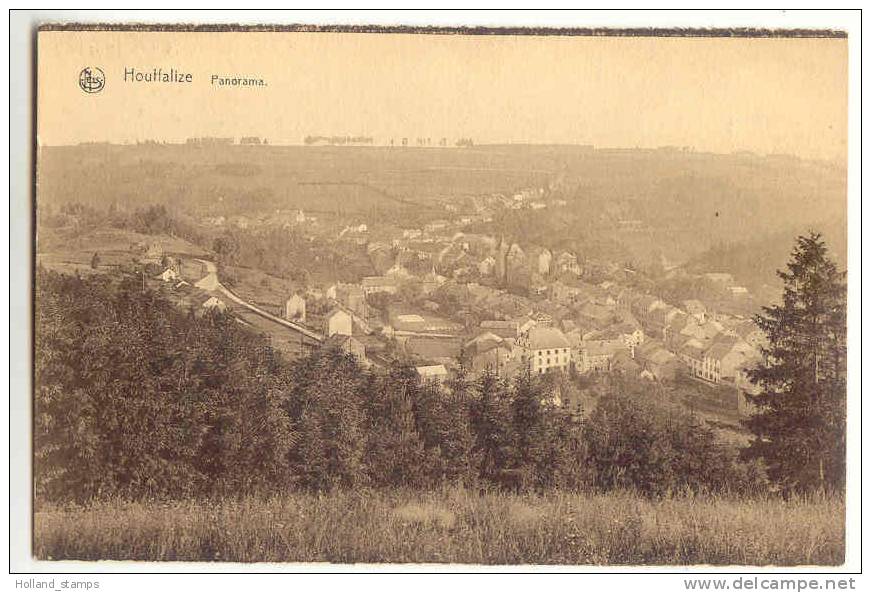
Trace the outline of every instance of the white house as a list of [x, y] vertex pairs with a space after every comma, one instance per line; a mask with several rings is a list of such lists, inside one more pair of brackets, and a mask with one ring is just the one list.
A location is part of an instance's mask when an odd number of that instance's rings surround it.
[[397, 291], [397, 284], [394, 279], [381, 276], [371, 276], [369, 277], [364, 277], [361, 282], [363, 292], [367, 295], [381, 293], [395, 294]]
[[572, 253], [564, 251], [559, 254], [556, 259], [556, 267], [561, 271], [570, 273], [580, 277], [582, 271], [576, 255]]
[[221, 311], [225, 311], [226, 307], [225, 303], [216, 297], [211, 296], [200, 305], [203, 310], [210, 310], [215, 309]]
[[537, 325], [530, 329], [525, 345], [524, 358], [530, 369], [534, 374], [542, 374], [553, 369], [564, 371], [568, 369], [571, 362], [571, 345], [561, 330], [554, 327]]
[[174, 268], [170, 267], [164, 270], [158, 277], [165, 282], [175, 281], [179, 279], [179, 275]]
[[538, 258], [538, 272], [543, 275], [546, 275], [550, 273], [550, 269], [552, 258], [552, 254], [549, 249], [544, 249], [539, 253]]
[[328, 337], [337, 334], [352, 336], [353, 323], [351, 315], [340, 308], [336, 307], [325, 317], [324, 326], [324, 334]]
[[491, 255], [486, 258], [478, 263], [478, 270], [480, 275], [485, 276], [489, 276], [493, 274], [496, 266], [496, 261]]
[[285, 304], [285, 319], [292, 320], [305, 321], [306, 317], [306, 302], [304, 298], [297, 294], [295, 294], [288, 298]]

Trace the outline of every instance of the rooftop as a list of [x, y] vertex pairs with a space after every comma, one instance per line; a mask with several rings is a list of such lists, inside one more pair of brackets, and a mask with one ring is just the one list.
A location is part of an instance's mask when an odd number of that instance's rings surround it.
[[722, 342], [717, 342], [706, 351], [705, 355], [710, 358], [716, 360], [721, 360], [729, 354], [733, 350], [734, 343]]
[[338, 314], [341, 314], [350, 317], [349, 313], [340, 307], [336, 306], [331, 309], [326, 315], [325, 318], [328, 319], [333, 317]]
[[625, 346], [621, 343], [613, 341], [603, 341], [591, 340], [589, 341], [582, 341], [580, 344], [580, 348], [586, 351], [588, 356], [613, 356], [618, 352], [625, 350]]
[[444, 365], [436, 365], [422, 366], [416, 367], [417, 373], [423, 378], [427, 378], [447, 375], [447, 371]]
[[361, 282], [363, 287], [391, 286], [394, 286], [396, 283], [394, 279], [383, 276], [370, 276], [368, 277], [364, 277]]
[[564, 333], [555, 327], [543, 326], [535, 326], [529, 330], [529, 344], [531, 349], [535, 350], [553, 348], [569, 348], [570, 344]]

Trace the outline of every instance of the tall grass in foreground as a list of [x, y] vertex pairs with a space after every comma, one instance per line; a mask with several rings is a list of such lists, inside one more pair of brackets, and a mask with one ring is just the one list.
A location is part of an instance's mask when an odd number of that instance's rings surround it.
[[564, 493], [542, 496], [488, 494], [482, 496], [461, 490], [441, 492], [339, 493], [328, 495], [289, 494], [267, 499], [250, 498], [213, 502], [105, 503], [78, 509], [46, 508], [35, 513], [34, 555], [40, 559], [274, 562], [536, 564], [637, 564], [836, 565], [844, 562], [844, 504], [842, 498], [818, 497], [793, 501], [704, 497], [677, 498], [653, 501], [626, 493], [594, 495]]

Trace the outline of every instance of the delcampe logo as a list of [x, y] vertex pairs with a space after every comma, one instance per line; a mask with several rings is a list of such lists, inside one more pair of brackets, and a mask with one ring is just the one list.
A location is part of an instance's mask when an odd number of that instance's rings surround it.
[[79, 87], [85, 92], [91, 94], [100, 92], [105, 87], [105, 73], [98, 67], [86, 67], [80, 72], [79, 79]]

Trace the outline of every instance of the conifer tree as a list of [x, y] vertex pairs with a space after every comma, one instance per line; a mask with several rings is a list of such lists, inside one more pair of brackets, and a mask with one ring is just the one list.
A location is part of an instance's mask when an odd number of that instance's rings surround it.
[[385, 486], [411, 486], [419, 484], [425, 472], [425, 456], [423, 439], [418, 431], [414, 410], [414, 401], [418, 399], [419, 379], [413, 368], [402, 365], [393, 365], [386, 374], [375, 377], [367, 391], [366, 414], [369, 439], [365, 457], [366, 466], [373, 484]]
[[446, 480], [468, 483], [474, 478], [474, 461], [472, 457], [473, 437], [470, 424], [469, 411], [471, 388], [467, 374], [466, 367], [461, 363], [455, 376], [449, 383], [449, 391], [443, 397], [444, 428], [441, 437], [441, 449], [444, 462], [444, 476]]
[[511, 446], [510, 437], [510, 413], [505, 385], [494, 372], [486, 370], [475, 385], [476, 395], [470, 403], [470, 422], [474, 443], [472, 449], [472, 457], [477, 461], [478, 476], [484, 480], [493, 480], [499, 471], [506, 468], [510, 457]]
[[755, 322], [767, 334], [768, 345], [763, 348], [764, 361], [748, 373], [760, 390], [759, 394], [748, 394], [747, 398], [756, 408], [747, 425], [756, 437], [744, 452], [745, 457], [762, 459], [766, 464], [770, 479], [785, 491], [800, 491], [819, 488], [840, 489], [844, 486], [845, 473], [846, 371], [846, 291], [845, 276], [830, 259], [820, 233], [798, 237], [786, 270], [777, 272], [784, 284], [782, 304], [763, 308], [763, 313], [755, 317]]
[[294, 384], [287, 399], [288, 411], [296, 432], [300, 433], [290, 454], [291, 464], [296, 472], [302, 474], [303, 482], [307, 487], [318, 490], [354, 486], [365, 482], [367, 477], [363, 457], [367, 443], [366, 420], [362, 392], [366, 385], [366, 379], [352, 357], [336, 349], [327, 349], [300, 360], [293, 368]]
[[541, 483], [541, 477], [538, 470], [546, 454], [547, 444], [547, 423], [544, 399], [545, 395], [540, 385], [528, 370], [521, 373], [515, 380], [511, 407], [514, 450], [514, 465], [516, 469], [522, 470], [527, 480], [534, 479], [536, 483]]

